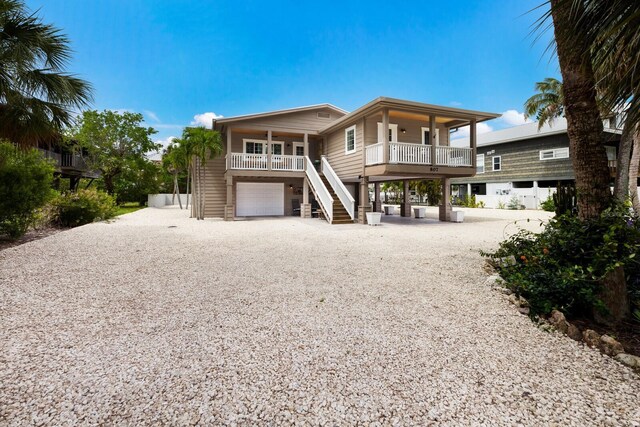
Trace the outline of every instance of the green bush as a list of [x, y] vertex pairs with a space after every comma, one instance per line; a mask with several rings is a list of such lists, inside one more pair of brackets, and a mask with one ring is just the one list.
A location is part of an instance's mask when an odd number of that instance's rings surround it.
[[517, 196], [513, 195], [508, 204], [508, 209], [513, 210], [519, 210], [521, 209], [521, 205], [520, 200]]
[[549, 194], [549, 196], [545, 201], [541, 202], [540, 206], [544, 211], [553, 212], [554, 212], [556, 208], [553, 196]]
[[14, 239], [22, 236], [37, 219], [40, 211], [55, 194], [51, 187], [53, 179], [54, 167], [52, 163], [44, 158], [39, 151], [34, 149], [24, 150], [16, 148], [12, 143], [0, 142], [0, 235], [4, 234]]
[[61, 226], [72, 227], [83, 225], [96, 221], [109, 219], [115, 216], [117, 208], [115, 201], [111, 196], [104, 192], [92, 189], [87, 189], [74, 192], [63, 193], [53, 201], [54, 221]]
[[[640, 300], [640, 264], [637, 255], [640, 244], [640, 219], [630, 216], [627, 208], [619, 207], [607, 210], [597, 219], [583, 222], [573, 215], [564, 215], [550, 220], [543, 232], [538, 234], [522, 231], [503, 242], [495, 253], [487, 254], [497, 268], [507, 287], [530, 302], [532, 315], [549, 313], [552, 309], [558, 309], [571, 316], [591, 316], [594, 309], [605, 310], [598, 296], [601, 290], [601, 280], [607, 273], [620, 266], [624, 268], [631, 302]], [[515, 263], [503, 261], [511, 257], [515, 258]]]

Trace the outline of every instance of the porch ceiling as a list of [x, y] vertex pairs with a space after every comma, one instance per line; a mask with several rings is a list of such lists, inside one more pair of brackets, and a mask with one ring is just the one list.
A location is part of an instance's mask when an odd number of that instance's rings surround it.
[[[232, 133], [237, 134], [246, 134], [259, 136], [265, 138], [267, 137], [267, 129], [243, 128], [234, 128], [232, 129]], [[282, 131], [272, 130], [272, 138], [281, 137], [295, 137], [304, 138], [304, 132], [288, 132]], [[310, 141], [315, 138], [315, 135], [308, 135]]]

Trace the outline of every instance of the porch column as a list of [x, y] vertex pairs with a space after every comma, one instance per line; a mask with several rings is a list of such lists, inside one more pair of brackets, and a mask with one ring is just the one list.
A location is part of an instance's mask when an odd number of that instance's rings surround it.
[[431, 158], [431, 164], [435, 166], [437, 163], [436, 158], [437, 160], [437, 156], [436, 141], [437, 143], [436, 134], [436, 115], [429, 115], [429, 133], [430, 139], [429, 143], [431, 146], [430, 150]]
[[476, 154], [477, 146], [477, 138], [476, 119], [471, 119], [470, 124], [470, 140], [471, 156], [471, 160], [474, 176], [476, 172], [477, 162]]
[[411, 213], [410, 192], [410, 180], [403, 180], [403, 202], [400, 207], [400, 213], [402, 217], [411, 217]]
[[540, 204], [541, 202], [539, 196], [539, 192], [538, 181], [533, 181], [533, 189], [532, 187], [533, 192], [535, 207], [535, 209], [539, 209], [540, 208]]
[[304, 147], [304, 156], [309, 156], [309, 147], [308, 134], [306, 133], [305, 132], [303, 137]]
[[271, 160], [272, 154], [272, 150], [271, 146], [272, 142], [272, 131], [268, 129], [267, 134], [267, 170], [271, 171], [272, 169], [272, 164]]
[[389, 136], [388, 138], [389, 132], [389, 111], [387, 107], [382, 110], [382, 121], [383, 155], [383, 164], [389, 164]]
[[301, 208], [300, 213], [302, 218], [312, 218], [312, 212], [311, 205], [309, 202], [309, 186], [307, 178], [303, 178], [303, 203], [301, 204]]
[[224, 221], [233, 221], [235, 214], [235, 207], [233, 203], [233, 176], [227, 173], [226, 180], [226, 203], [224, 209]]
[[375, 199], [373, 209], [374, 212], [381, 212], [382, 208], [381, 208], [380, 187], [380, 182], [375, 182], [374, 185]]
[[226, 134], [227, 143], [226, 156], [226, 170], [230, 169], [231, 164], [232, 142], [232, 129], [229, 127], [227, 127]]
[[368, 177], [362, 176], [360, 183], [359, 195], [360, 195], [358, 206], [358, 215], [357, 219], [359, 224], [367, 224], [366, 213], [371, 211], [370, 203], [369, 198], [369, 184]]
[[451, 221], [451, 211], [450, 198], [451, 194], [450, 187], [450, 178], [443, 177], [441, 178], [442, 190], [442, 198], [441, 203], [439, 207], [439, 221]]
[[471, 185], [469, 182], [467, 185], [467, 191], [466, 193], [470, 198], [471, 194]]

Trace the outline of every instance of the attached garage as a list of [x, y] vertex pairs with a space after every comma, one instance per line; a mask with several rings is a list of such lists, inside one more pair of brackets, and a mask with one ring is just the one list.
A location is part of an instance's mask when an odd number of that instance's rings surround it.
[[284, 198], [285, 192], [284, 187], [284, 183], [266, 183], [238, 182], [236, 185], [236, 216], [242, 217], [251, 216], [284, 216]]

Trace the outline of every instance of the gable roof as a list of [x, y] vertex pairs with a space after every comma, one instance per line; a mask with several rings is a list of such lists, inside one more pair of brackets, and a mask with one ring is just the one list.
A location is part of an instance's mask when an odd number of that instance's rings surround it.
[[223, 123], [240, 121], [273, 116], [291, 113], [308, 111], [322, 109], [329, 109], [343, 115], [347, 114], [348, 112], [331, 104], [325, 103], [323, 104], [318, 104], [293, 108], [272, 111], [260, 113], [256, 113], [229, 117], [225, 117], [215, 120], [216, 123]]

